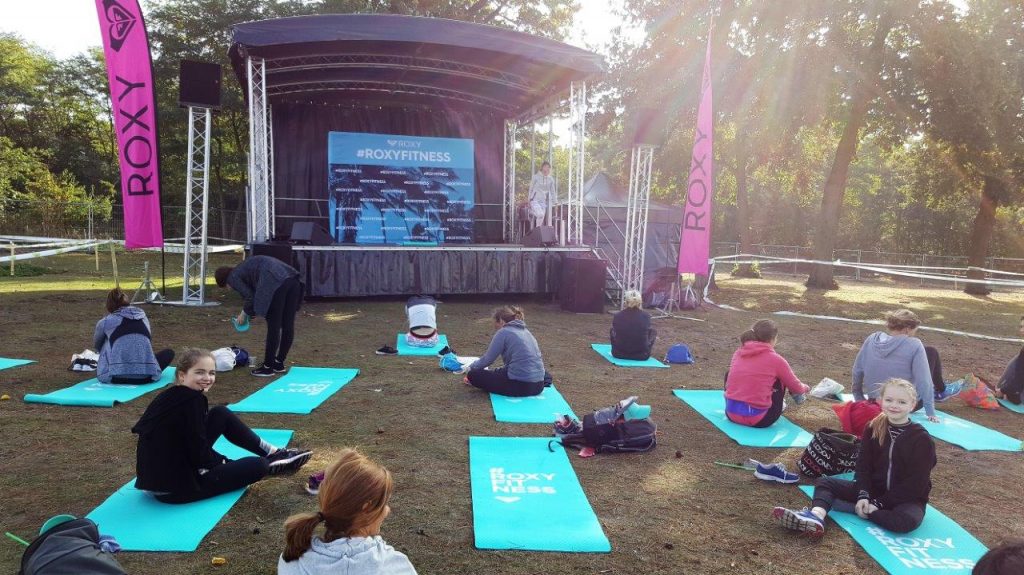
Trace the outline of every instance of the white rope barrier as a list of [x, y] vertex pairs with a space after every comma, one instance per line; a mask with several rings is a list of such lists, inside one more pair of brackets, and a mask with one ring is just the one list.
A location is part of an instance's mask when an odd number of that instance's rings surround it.
[[[920, 326], [918, 329], [953, 335], [957, 335], [993, 341], [1007, 342], [1024, 344], [1024, 339], [993, 336], [962, 331], [926, 326]], [[784, 311], [778, 311], [773, 314], [778, 315], [838, 321], [876, 325], [884, 325], [886, 322], [879, 320], [862, 320], [833, 316], [806, 314], [798, 312]]]
[[13, 260], [20, 261], [44, 257], [92, 248], [101, 245], [108, 243], [107, 241], [101, 241], [82, 244], [77, 244], [62, 248], [45, 250], [41, 251], [22, 254], [17, 254], [13, 256], [6, 256], [0, 257], [0, 263], [8, 263]]
[[[811, 260], [792, 258], [780, 258], [747, 254], [740, 254], [732, 256], [723, 256], [710, 261], [722, 261], [736, 264], [759, 265], [803, 263], [807, 264], [828, 265], [849, 268], [889, 275], [936, 281], [954, 281], [958, 283], [984, 284], [998, 286], [1024, 288], [1024, 280], [1012, 280], [991, 278], [987, 279], [973, 279], [950, 274], [918, 273], [902, 270], [923, 269], [927, 270], [936, 269], [954, 269], [967, 272], [969, 268], [935, 268], [927, 266], [913, 266], [869, 264], [861, 264], [839, 260], [831, 261]], [[744, 260], [738, 258], [754, 258]]]

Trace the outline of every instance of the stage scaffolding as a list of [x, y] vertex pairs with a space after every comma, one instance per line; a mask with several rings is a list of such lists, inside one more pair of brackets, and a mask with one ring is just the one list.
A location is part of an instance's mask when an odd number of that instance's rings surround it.
[[621, 308], [624, 304], [624, 295], [626, 290], [643, 290], [643, 278], [645, 259], [652, 166], [655, 146], [639, 144], [632, 149], [629, 188], [627, 203], [627, 219], [625, 235], [625, 246], [621, 266], [622, 289], [623, 299], [620, 303]]
[[263, 58], [246, 57], [248, 89], [250, 138], [250, 149], [248, 161], [249, 182], [248, 191], [248, 218], [249, 222], [247, 242], [251, 244], [271, 240], [274, 235], [274, 193], [272, 169], [273, 147], [270, 108], [266, 90], [266, 71], [265, 62]]

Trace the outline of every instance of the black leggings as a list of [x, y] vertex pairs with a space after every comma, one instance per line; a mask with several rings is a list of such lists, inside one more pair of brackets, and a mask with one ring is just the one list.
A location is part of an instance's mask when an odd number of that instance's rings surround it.
[[[755, 428], [765, 428], [770, 426], [776, 422], [781, 416], [784, 406], [785, 389], [780, 379], [776, 378], [773, 387], [771, 398], [772, 403], [768, 410], [757, 423], [749, 426]], [[726, 385], [722, 386], [724, 390], [727, 385], [729, 371], [727, 369], [724, 379]]]
[[275, 292], [265, 318], [267, 322], [267, 332], [263, 362], [266, 366], [283, 365], [293, 343], [295, 318], [302, 296], [302, 287], [298, 279], [293, 277], [285, 281]]
[[[164, 349], [155, 353], [155, 358], [160, 368], [161, 372], [165, 369], [172, 363], [176, 353], [171, 349]], [[150, 377], [135, 377], [113, 376], [110, 383], [117, 384], [146, 384], [155, 381]]]
[[[813, 496], [812, 506], [824, 508], [827, 512], [832, 509], [834, 504], [837, 508], [851, 511], [860, 493], [854, 481], [839, 479], [832, 477], [823, 477], [817, 481]], [[891, 509], [878, 509], [867, 516], [868, 520], [891, 532], [900, 533], [908, 533], [921, 525], [925, 514], [925, 506], [914, 503], [902, 503]]]
[[937, 349], [929, 346], [924, 346], [933, 384], [934, 392], [937, 394], [943, 393], [946, 387], [943, 378], [941, 361]]
[[541, 394], [544, 388], [551, 384], [551, 376], [546, 370], [544, 380], [539, 382], [525, 382], [509, 379], [505, 366], [494, 370], [479, 369], [470, 371], [467, 376], [470, 384], [478, 388], [488, 392], [511, 397], [520, 397], [535, 396]]
[[260, 438], [232, 412], [226, 406], [217, 406], [209, 410], [206, 421], [206, 436], [211, 446], [222, 435], [232, 443], [255, 454], [261, 454], [232, 461], [228, 460], [198, 475], [199, 490], [185, 493], [173, 493], [157, 495], [157, 499], [166, 503], [186, 503], [205, 499], [243, 488], [265, 477], [269, 470], [266, 450]]

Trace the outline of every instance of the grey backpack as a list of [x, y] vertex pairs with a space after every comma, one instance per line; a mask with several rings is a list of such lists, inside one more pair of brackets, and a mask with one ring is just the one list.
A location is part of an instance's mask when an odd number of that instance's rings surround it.
[[42, 534], [24, 551], [18, 575], [127, 575], [115, 558], [113, 554], [102, 551], [99, 542], [100, 535], [96, 524], [89, 519], [83, 518], [61, 523]]

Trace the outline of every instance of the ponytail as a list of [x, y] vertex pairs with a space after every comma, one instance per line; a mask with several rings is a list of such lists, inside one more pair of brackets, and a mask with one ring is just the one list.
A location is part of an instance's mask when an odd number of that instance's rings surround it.
[[757, 341], [766, 343], [770, 343], [777, 337], [778, 329], [775, 323], [771, 320], [763, 319], [754, 323], [751, 328], [747, 330], [740, 335], [740, 339], [741, 345], [751, 341]]
[[493, 319], [504, 323], [508, 323], [515, 320], [524, 320], [525, 316], [524, 311], [518, 306], [506, 305], [493, 310]]
[[885, 438], [888, 437], [889, 431], [889, 423], [887, 415], [883, 412], [881, 412], [870, 421], [868, 425], [870, 427], [873, 438], [878, 439], [879, 446], [883, 446]]
[[748, 329], [740, 335], [739, 340], [741, 345], [751, 341], [756, 341], [756, 334], [752, 329]]
[[322, 519], [322, 515], [318, 513], [301, 513], [289, 516], [285, 522], [285, 549], [283, 553], [283, 558], [286, 562], [295, 561], [311, 548], [313, 532]]

